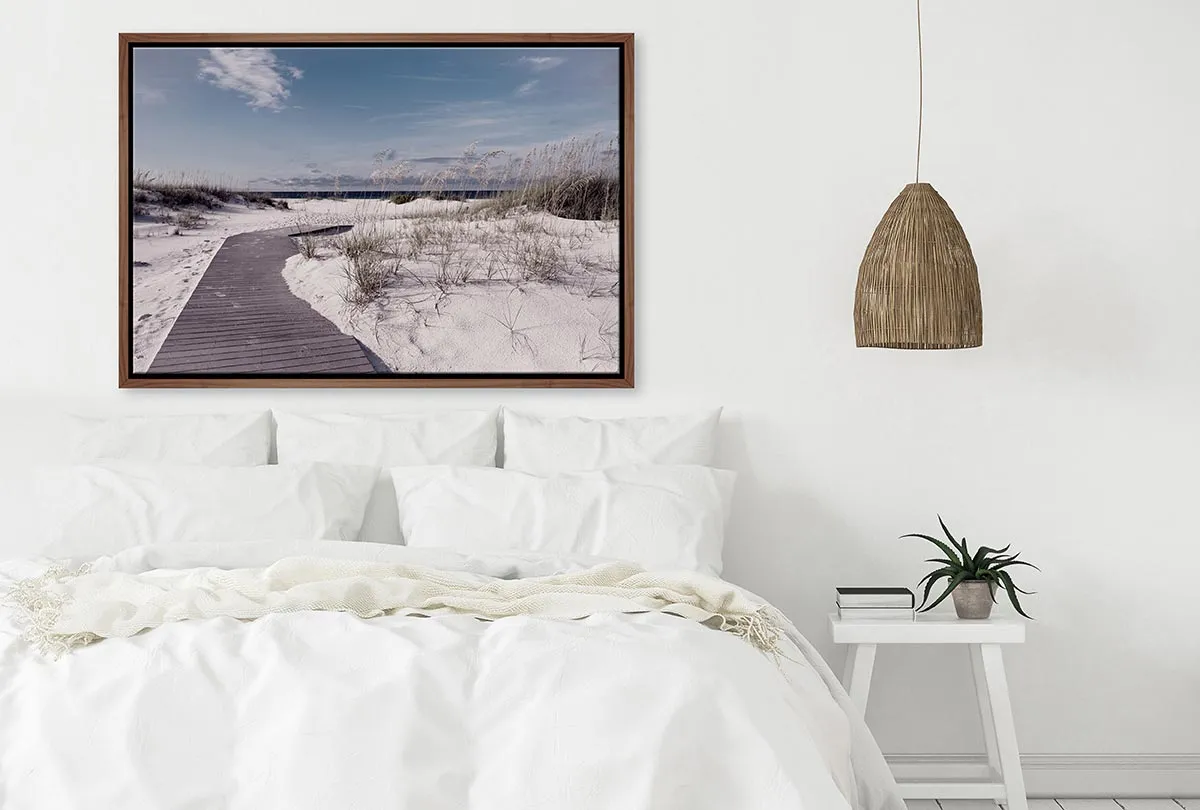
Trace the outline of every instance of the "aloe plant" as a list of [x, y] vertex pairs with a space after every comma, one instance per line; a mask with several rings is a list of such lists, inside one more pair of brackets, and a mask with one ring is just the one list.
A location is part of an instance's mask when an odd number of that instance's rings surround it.
[[[1020, 554], [1007, 554], [1011, 544], [999, 550], [981, 546], [972, 553], [964, 538], [956, 540], [939, 514], [938, 519], [948, 543], [929, 535], [914, 533], [902, 535], [900, 539], [912, 537], [923, 539], [937, 546], [946, 556], [927, 559], [926, 562], [936, 563], [940, 566], [921, 579], [917, 587], [925, 586], [920, 611], [928, 611], [940, 604], [960, 583], [967, 581], [987, 581], [991, 586], [992, 598], [994, 603], [996, 590], [1001, 589], [1006, 592], [1011, 603], [1020, 615], [1030, 618], [1021, 607], [1017, 594], [1032, 594], [1016, 586], [1008, 569], [1018, 566], [1025, 566], [1039, 570], [1034, 564], [1018, 559]], [[927, 606], [933, 586], [942, 579], [948, 580], [946, 590], [931, 604]]]

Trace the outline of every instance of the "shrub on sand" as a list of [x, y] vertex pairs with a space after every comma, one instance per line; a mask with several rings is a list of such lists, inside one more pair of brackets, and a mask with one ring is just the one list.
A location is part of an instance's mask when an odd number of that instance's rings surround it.
[[543, 233], [514, 230], [510, 235], [502, 252], [507, 264], [517, 269], [523, 279], [527, 281], [552, 282], [561, 280], [566, 270], [566, 259], [556, 239]]
[[227, 203], [237, 203], [288, 210], [287, 201], [273, 199], [267, 194], [259, 192], [238, 192], [227, 184], [209, 180], [205, 177], [184, 175], [171, 179], [164, 179], [148, 171], [140, 170], [135, 173], [133, 178], [134, 198], [137, 203], [156, 204], [173, 209], [191, 207], [218, 208]]
[[563, 142], [548, 144], [521, 157], [509, 156], [506, 163], [501, 161], [507, 152], [495, 150], [480, 154], [472, 143], [453, 164], [425, 179], [420, 194], [394, 196], [408, 202], [412, 196], [438, 200], [474, 201], [469, 214], [475, 219], [503, 217], [516, 210], [543, 211], [562, 218], [593, 221], [617, 221], [621, 214], [621, 178], [620, 151], [615, 142], [596, 138], [573, 138]]
[[439, 222], [432, 229], [429, 250], [432, 259], [438, 270], [436, 282], [442, 286], [454, 286], [466, 284], [473, 275], [473, 267], [464, 255], [463, 234], [460, 226], [456, 221]]
[[281, 210], [290, 210], [288, 202], [282, 199], [276, 199], [267, 194], [259, 192], [241, 192], [241, 196], [247, 205], [273, 208]]
[[317, 257], [319, 250], [321, 240], [316, 236], [310, 233], [303, 233], [294, 238], [301, 256], [306, 259], [312, 259]]
[[352, 257], [348, 255], [343, 263], [342, 270], [347, 283], [341, 294], [344, 303], [353, 309], [361, 310], [380, 298], [395, 273], [395, 268], [377, 252], [365, 252]]
[[361, 310], [379, 298], [396, 273], [397, 267], [389, 255], [393, 237], [386, 231], [368, 222], [364, 222], [333, 241], [333, 246], [344, 258], [342, 270], [347, 283], [341, 295], [344, 302], [353, 309]]
[[434, 228], [431, 221], [423, 218], [416, 221], [411, 228], [404, 231], [404, 235], [407, 240], [407, 257], [411, 259], [417, 259], [421, 257], [434, 237]]
[[562, 218], [578, 220], [602, 220], [614, 218], [620, 210], [620, 183], [616, 177], [608, 177], [596, 174], [583, 174], [572, 177], [564, 177], [532, 187], [521, 192], [521, 204], [533, 210], [541, 210]]
[[520, 160], [509, 164], [502, 175], [495, 179], [493, 187], [505, 190], [479, 207], [481, 215], [505, 215], [515, 209], [523, 208], [529, 211], [544, 211], [558, 217], [580, 220], [617, 220], [621, 212], [619, 151], [613, 142], [604, 142], [597, 137], [589, 139], [574, 139], [545, 146], [530, 153]]
[[191, 207], [202, 207], [208, 209], [214, 209], [222, 206], [222, 201], [216, 196], [198, 188], [186, 186], [164, 186], [153, 189], [159, 194], [159, 204], [172, 209]]
[[358, 226], [334, 241], [334, 246], [336, 250], [348, 259], [355, 260], [367, 254], [373, 253], [381, 255], [387, 252], [391, 241], [391, 236], [383, 229], [367, 226]]
[[201, 227], [206, 224], [206, 220], [199, 213], [189, 210], [184, 210], [176, 213], [173, 218], [173, 223], [180, 228], [185, 229], [193, 229]]

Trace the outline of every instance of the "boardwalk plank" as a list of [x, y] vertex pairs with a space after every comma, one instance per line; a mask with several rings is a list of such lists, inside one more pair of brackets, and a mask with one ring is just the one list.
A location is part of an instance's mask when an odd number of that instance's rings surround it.
[[[234, 366], [248, 366], [259, 368], [283, 367], [298, 364], [310, 365], [335, 360], [343, 361], [355, 359], [362, 351], [356, 347], [333, 351], [298, 354], [294, 352], [273, 354], [265, 356], [257, 355], [235, 354], [212, 358], [206, 358], [203, 362], [204, 368], [215, 371]], [[194, 358], [183, 358], [162, 365], [161, 371], [173, 373], [187, 371], [195, 371], [198, 361]]]
[[328, 337], [314, 339], [305, 335], [298, 335], [294, 338], [278, 339], [224, 339], [197, 341], [195, 348], [177, 349], [170, 357], [181, 359], [213, 358], [231, 355], [247, 356], [251, 355], [262, 356], [289, 352], [307, 354], [321, 350], [338, 348], [349, 349], [358, 349], [357, 344], [352, 341], [352, 345]]
[[277, 373], [321, 373], [332, 374], [341, 373], [347, 361], [354, 359], [354, 354], [344, 356], [327, 358], [316, 357], [304, 359], [292, 358], [281, 360], [272, 359], [268, 362], [259, 362], [248, 360], [224, 360], [213, 363], [206, 363], [203, 371], [188, 370], [192, 367], [185, 364], [179, 367], [170, 366], [165, 368], [163, 373], [184, 374], [210, 373], [215, 374], [252, 373], [258, 374]]
[[376, 373], [361, 345], [291, 293], [281, 275], [285, 260], [296, 252], [294, 242], [286, 235], [288, 228], [229, 236], [214, 256], [148, 369], [153, 374], [307, 373], [349, 375], [370, 375]]
[[218, 342], [223, 341], [233, 343], [244, 341], [265, 341], [270, 340], [285, 341], [312, 336], [305, 329], [291, 325], [287, 326], [268, 324], [260, 327], [250, 325], [237, 329], [188, 329], [179, 331], [178, 336], [186, 336], [202, 342]]

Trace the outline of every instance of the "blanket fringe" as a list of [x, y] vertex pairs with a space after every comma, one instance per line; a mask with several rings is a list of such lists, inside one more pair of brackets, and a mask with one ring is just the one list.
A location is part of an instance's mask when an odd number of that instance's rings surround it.
[[780, 642], [784, 635], [780, 618], [772, 608], [764, 605], [758, 608], [754, 613], [746, 615], [723, 615], [725, 631], [741, 638], [766, 654], [776, 657], [780, 654]]
[[54, 629], [60, 617], [64, 602], [64, 596], [53, 589], [54, 585], [62, 584], [90, 572], [90, 565], [84, 565], [72, 571], [59, 564], [54, 564], [47, 568], [41, 575], [15, 582], [7, 594], [5, 601], [17, 608], [19, 622], [23, 627], [23, 638], [47, 657], [55, 660], [74, 649], [100, 640], [100, 636], [87, 632], [69, 634], [55, 633]]

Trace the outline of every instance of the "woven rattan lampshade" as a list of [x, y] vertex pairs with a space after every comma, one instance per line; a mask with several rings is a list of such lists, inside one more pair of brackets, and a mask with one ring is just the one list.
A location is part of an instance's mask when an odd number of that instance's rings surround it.
[[903, 349], [956, 349], [982, 346], [982, 309], [977, 267], [964, 231], [950, 207], [930, 184], [920, 182], [924, 98], [921, 0], [915, 0], [918, 67], [918, 111], [914, 181], [896, 197], [875, 230], [859, 268], [854, 310], [856, 340], [857, 346]]
[[956, 349], [982, 346], [982, 309], [977, 267], [965, 233], [950, 207], [929, 183], [909, 183], [894, 200], [874, 232], [859, 269], [854, 311], [857, 346], [903, 349]]

